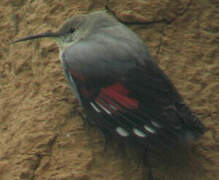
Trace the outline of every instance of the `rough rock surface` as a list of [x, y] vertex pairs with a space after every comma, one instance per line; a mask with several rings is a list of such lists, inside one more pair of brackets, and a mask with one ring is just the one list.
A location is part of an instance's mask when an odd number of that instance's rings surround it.
[[153, 171], [156, 179], [179, 180], [214, 180], [219, 179], [219, 72], [219, 0], [213, 0], [124, 0], [61, 0], [0, 0], [0, 136], [0, 180], [117, 180], [143, 180], [143, 169], [141, 165], [122, 154], [120, 146], [116, 145], [104, 151], [103, 147], [103, 136], [94, 128], [87, 128], [78, 114], [79, 106], [64, 78], [59, 59], [57, 46], [52, 42], [45, 40], [9, 45], [9, 41], [24, 36], [50, 30], [56, 30], [66, 18], [79, 13], [85, 13], [101, 9], [107, 9], [117, 16], [122, 22], [126, 23], [143, 38], [153, 56], [169, 76], [192, 109], [197, 113], [201, 120], [209, 129], [199, 142], [190, 150], [184, 158], [173, 158], [165, 162], [161, 160]]

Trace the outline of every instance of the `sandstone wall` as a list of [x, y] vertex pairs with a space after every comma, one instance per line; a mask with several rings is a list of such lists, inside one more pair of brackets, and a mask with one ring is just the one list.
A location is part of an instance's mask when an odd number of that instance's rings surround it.
[[219, 72], [219, 0], [213, 0], [105, 0], [0, 0], [0, 7], [0, 148], [0, 180], [141, 180], [143, 172], [141, 165], [123, 155], [119, 146], [110, 147], [104, 152], [103, 145], [103, 137], [96, 129], [84, 127], [82, 119], [78, 115], [78, 104], [64, 78], [59, 59], [57, 46], [48, 40], [34, 41], [9, 46], [9, 41], [28, 35], [51, 30], [55, 30], [62, 24], [64, 19], [76, 14], [89, 12], [102, 9], [107, 9], [113, 13], [143, 38], [153, 56], [174, 83], [184, 97], [186, 101], [197, 114], [209, 130], [188, 155], [185, 160], [166, 162], [161, 161], [159, 165], [153, 169], [154, 175], [157, 179], [176, 180], [214, 180], [219, 179]]

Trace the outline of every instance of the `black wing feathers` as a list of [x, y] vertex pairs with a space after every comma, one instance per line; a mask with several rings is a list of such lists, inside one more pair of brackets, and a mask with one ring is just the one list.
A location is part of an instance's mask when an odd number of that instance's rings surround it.
[[[144, 67], [138, 67], [131, 70], [124, 74], [116, 80], [112, 80], [110, 84], [95, 84], [94, 86], [90, 85], [88, 91], [93, 92], [88, 96], [84, 96], [82, 92], [82, 103], [87, 110], [88, 116], [94, 124], [104, 131], [118, 136], [124, 139], [128, 139], [132, 141], [139, 141], [142, 145], [146, 145], [149, 143], [152, 145], [168, 147], [172, 144], [176, 144], [183, 138], [188, 135], [195, 136], [202, 133], [202, 125], [197, 126], [196, 120], [190, 120], [195, 118], [183, 102], [182, 98], [177, 92], [175, 88], [168, 79], [162, 72], [154, 72]], [[78, 85], [80, 89], [87, 88], [86, 83], [80, 81]], [[184, 114], [183, 108], [190, 112], [189, 115]], [[188, 116], [187, 119], [183, 116]], [[195, 128], [197, 132], [193, 131]]]
[[[116, 135], [125, 140], [132, 140], [147, 146], [149, 142], [154, 145], [161, 145], [168, 146], [185, 140], [185, 141], [196, 138], [204, 132], [204, 127], [184, 103], [182, 98], [168, 78], [149, 56], [147, 51], [142, 50], [143, 45], [138, 42], [136, 49], [142, 49], [139, 51], [133, 50], [132, 46], [112, 38], [105, 38], [99, 35], [96, 41], [88, 40], [69, 47], [65, 52], [63, 59], [66, 65], [66, 69], [71, 75], [77, 87], [81, 102], [84, 107], [90, 121], [105, 132]], [[142, 57], [138, 57], [138, 53], [142, 53]]]

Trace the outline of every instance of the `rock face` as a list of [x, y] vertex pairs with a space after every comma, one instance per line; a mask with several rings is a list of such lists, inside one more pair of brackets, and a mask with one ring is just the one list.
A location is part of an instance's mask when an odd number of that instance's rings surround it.
[[120, 146], [110, 147], [105, 152], [103, 149], [103, 136], [94, 128], [87, 128], [77, 113], [79, 106], [65, 80], [58, 57], [58, 48], [54, 43], [46, 40], [28, 42], [15, 45], [8, 45], [9, 41], [28, 35], [51, 30], [55, 30], [62, 24], [64, 19], [73, 15], [103, 9], [107, 9], [117, 16], [122, 22], [126, 23], [143, 38], [153, 56], [174, 83], [184, 97], [186, 101], [197, 114], [209, 130], [188, 154], [178, 162], [176, 157], [166, 163], [162, 161], [153, 169], [155, 177], [159, 179], [188, 180], [208, 180], [219, 179], [219, 93], [219, 0], [162, 0], [117, 0], [74, 0], [70, 1], [66, 0], [36, 0], [0, 0], [0, 7], [0, 134], [0, 180], [115, 180], [142, 180], [143, 173], [142, 166], [122, 154]]

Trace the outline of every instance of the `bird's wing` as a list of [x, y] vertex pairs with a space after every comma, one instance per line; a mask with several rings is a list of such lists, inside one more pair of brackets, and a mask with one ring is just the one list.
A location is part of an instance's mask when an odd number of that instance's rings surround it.
[[78, 96], [88, 115], [92, 122], [106, 132], [117, 135], [122, 138], [137, 141], [143, 144], [151, 143], [156, 145], [160, 144], [164, 145], [176, 144], [180, 139], [192, 137], [202, 132], [202, 126], [186, 105], [183, 102], [183, 100], [167, 77], [151, 59], [146, 59], [145, 64], [141, 64], [128, 45], [115, 44], [111, 49], [99, 43], [92, 42], [80, 42], [65, 51], [62, 58], [65, 65], [65, 70], [70, 78], [70, 82], [76, 89]]

